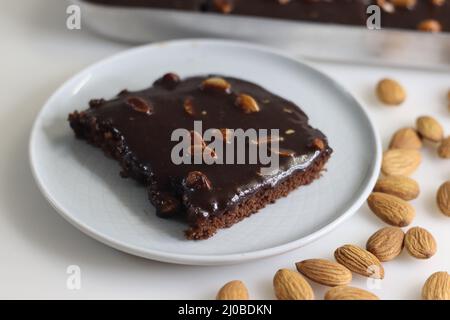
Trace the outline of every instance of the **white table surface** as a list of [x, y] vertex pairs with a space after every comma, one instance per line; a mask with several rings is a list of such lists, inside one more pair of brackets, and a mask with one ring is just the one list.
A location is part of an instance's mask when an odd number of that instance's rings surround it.
[[[58, 0], [3, 1], [0, 13], [0, 126], [2, 132], [0, 172], [0, 298], [65, 299], [119, 298], [130, 299], [211, 299], [225, 282], [239, 278], [246, 283], [254, 299], [273, 299], [272, 278], [277, 269], [284, 267], [292, 268], [295, 261], [316, 257], [331, 258], [336, 247], [348, 243], [364, 246], [368, 236], [384, 225], [364, 206], [350, 219], [335, 230], [312, 244], [289, 253], [259, 261], [238, 265], [214, 267], [179, 266], [150, 261], [122, 253], [93, 240], [70, 225], [52, 209], [37, 189], [29, 168], [27, 151], [30, 128], [37, 113], [50, 94], [67, 78], [93, 62], [128, 48], [127, 44], [113, 42], [99, 37], [86, 30], [70, 31], [65, 28], [66, 2]], [[450, 86], [450, 74], [415, 70], [393, 69], [325, 63], [313, 63], [320, 69], [349, 89], [367, 108], [376, 123], [385, 146], [394, 131], [399, 127], [413, 125], [415, 118], [423, 113], [438, 117], [450, 135], [450, 116], [446, 104], [446, 93]], [[419, 299], [422, 284], [431, 273], [442, 270], [450, 271], [450, 219], [439, 212], [435, 204], [435, 194], [439, 185], [450, 178], [450, 161], [438, 159], [433, 148], [427, 146], [423, 151], [423, 164], [413, 177], [419, 181], [422, 190], [419, 198], [412, 202], [418, 212], [413, 224], [428, 228], [438, 240], [438, 253], [430, 259], [423, 261], [412, 258], [405, 252], [395, 260], [384, 264], [386, 275], [379, 288], [371, 290], [384, 299]], [[375, 82], [386, 75], [402, 82], [408, 91], [408, 100], [399, 108], [384, 107], [378, 103], [373, 93]], [[68, 265], [78, 265], [81, 269], [81, 290], [68, 290], [66, 286]], [[367, 284], [365, 278], [355, 276], [352, 284], [365, 288]], [[321, 298], [326, 288], [313, 284], [317, 296]]]

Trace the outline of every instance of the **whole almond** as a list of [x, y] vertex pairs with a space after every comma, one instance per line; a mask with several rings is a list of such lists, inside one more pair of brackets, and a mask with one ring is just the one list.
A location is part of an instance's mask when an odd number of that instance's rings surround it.
[[418, 30], [428, 32], [439, 32], [442, 30], [442, 26], [439, 21], [432, 19], [427, 19], [420, 22], [417, 27]]
[[214, 0], [213, 3], [215, 7], [218, 11], [222, 13], [227, 14], [233, 11], [234, 5], [232, 1], [228, 0]]
[[373, 254], [382, 262], [393, 260], [396, 257], [402, 252], [403, 246], [404, 236], [404, 232], [400, 228], [396, 227], [386, 227], [379, 230], [372, 235], [368, 240], [366, 245], [366, 249]]
[[340, 286], [329, 289], [324, 296], [324, 300], [379, 300], [379, 298], [374, 294], [365, 290], [359, 288], [347, 286]]
[[422, 146], [422, 142], [419, 136], [415, 130], [411, 128], [402, 128], [395, 132], [393, 136], [389, 145], [389, 149], [414, 149], [419, 150]]
[[396, 7], [411, 8], [415, 6], [417, 2], [417, 0], [392, 0], [392, 2]]
[[146, 100], [142, 98], [138, 97], [128, 97], [125, 102], [127, 106], [140, 113], [143, 113], [147, 115], [151, 115], [153, 112], [153, 106]]
[[384, 103], [388, 105], [399, 105], [404, 101], [406, 97], [406, 93], [403, 87], [396, 81], [392, 79], [383, 79], [378, 82], [376, 89], [376, 93], [379, 99]]
[[376, 4], [384, 11], [388, 13], [394, 13], [395, 11], [395, 7], [392, 2], [391, 2], [388, 0], [376, 0]]
[[438, 152], [438, 156], [445, 159], [449, 159], [450, 157], [450, 136], [443, 139], [440, 144], [437, 151]]
[[445, 181], [439, 188], [437, 194], [437, 204], [442, 213], [450, 217], [450, 181]]
[[248, 290], [243, 282], [238, 280], [234, 280], [225, 284], [219, 291], [216, 298], [218, 300], [248, 300], [249, 298]]
[[407, 231], [405, 236], [404, 243], [405, 247], [410, 254], [411, 255], [419, 259], [427, 259], [431, 257], [435, 254], [437, 249], [437, 245], [435, 240], [431, 233], [425, 229], [420, 227], [413, 227]]
[[189, 97], [185, 99], [183, 105], [184, 110], [188, 115], [193, 116], [195, 115], [195, 109], [193, 103], [192, 98]]
[[450, 300], [450, 275], [446, 272], [442, 271], [440, 272], [436, 272], [431, 275], [426, 281], [422, 289], [422, 298], [426, 300]]
[[442, 6], [445, 2], [447, 0], [431, 0], [431, 3], [436, 6]]
[[412, 200], [418, 197], [420, 190], [418, 183], [414, 180], [408, 177], [392, 175], [379, 179], [374, 187], [374, 191], [379, 192], [390, 194], [398, 197], [402, 199], [407, 201]]
[[351, 271], [359, 274], [364, 276], [379, 279], [384, 279], [384, 269], [377, 257], [368, 251], [354, 245], [347, 244], [336, 249], [334, 254], [336, 261], [348, 268]]
[[347, 268], [340, 264], [335, 262], [324, 259], [309, 259], [296, 263], [296, 267], [298, 271], [308, 278], [318, 283], [329, 286], [334, 286], [345, 285], [349, 283], [352, 279], [352, 273]]
[[260, 110], [259, 106], [257, 102], [252, 96], [245, 94], [239, 94], [236, 99], [236, 100], [235, 104], [245, 113], [250, 113], [259, 112]]
[[273, 281], [274, 289], [276, 297], [280, 300], [314, 300], [314, 294], [312, 288], [302, 275], [295, 271], [287, 269], [279, 269], [275, 275]]
[[438, 142], [442, 140], [444, 135], [444, 133], [443, 129], [441, 125], [435, 118], [428, 116], [422, 116], [417, 119], [416, 123], [417, 129], [419, 133], [423, 138], [433, 142]]
[[382, 165], [381, 170], [386, 175], [400, 175], [409, 176], [417, 169], [421, 162], [421, 155], [418, 150], [408, 149], [391, 149], [386, 151], [383, 155]]
[[218, 77], [210, 77], [202, 82], [201, 87], [204, 90], [212, 89], [215, 90], [227, 92], [231, 89], [231, 85], [229, 82], [222, 78]]
[[415, 210], [409, 203], [402, 199], [398, 197], [384, 193], [377, 192], [373, 192], [369, 197], [367, 201], [369, 207], [380, 219], [389, 224], [393, 226], [402, 227], [409, 225], [415, 217]]

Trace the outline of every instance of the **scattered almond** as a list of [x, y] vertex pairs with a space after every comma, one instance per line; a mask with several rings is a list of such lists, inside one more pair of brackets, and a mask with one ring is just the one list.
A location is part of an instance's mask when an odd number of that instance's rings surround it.
[[393, 260], [395, 258], [402, 252], [403, 246], [404, 236], [404, 232], [400, 228], [396, 227], [386, 227], [379, 230], [372, 235], [368, 240], [366, 245], [366, 249], [373, 254], [382, 262]]
[[442, 26], [441, 25], [437, 20], [431, 19], [426, 19], [428, 20], [424, 20], [418, 24], [417, 29], [421, 31], [430, 32], [439, 32], [442, 30]]
[[243, 282], [238, 280], [234, 280], [229, 282], [222, 287], [219, 291], [216, 298], [218, 300], [248, 300], [249, 298], [248, 290]]
[[421, 155], [419, 151], [410, 149], [391, 149], [386, 151], [383, 155], [382, 166], [381, 171], [386, 175], [400, 175], [409, 176], [417, 169], [421, 162]]
[[347, 268], [340, 264], [335, 262], [324, 259], [309, 259], [296, 263], [296, 267], [298, 271], [308, 278], [318, 283], [329, 286], [336, 286], [349, 284], [352, 279], [352, 273]]
[[291, 129], [289, 129], [285, 131], [286, 136], [287, 135], [291, 135], [295, 133], [295, 130]]
[[138, 97], [128, 97], [126, 100], [126, 105], [130, 107], [134, 110], [140, 113], [145, 113], [143, 114], [151, 115], [153, 112], [153, 108], [151, 104], [147, 101], [142, 98]]
[[192, 98], [189, 97], [185, 99], [183, 105], [184, 110], [188, 115], [193, 116], [195, 115], [195, 111], [193, 103]]
[[380, 192], [390, 194], [398, 197], [404, 200], [408, 201], [417, 198], [420, 192], [420, 188], [417, 182], [411, 178], [403, 176], [392, 175], [392, 176], [383, 177], [378, 180], [374, 188], [374, 192]]
[[160, 78], [157, 82], [158, 85], [162, 85], [163, 87], [167, 89], [172, 90], [179, 84], [181, 80], [179, 75], [175, 73], [171, 72], [168, 72], [170, 73], [166, 73], [161, 79]]
[[395, 12], [395, 8], [393, 4], [388, 0], [376, 0], [377, 5], [384, 11], [388, 13], [393, 13]]
[[212, 185], [210, 181], [207, 176], [203, 173], [199, 171], [192, 171], [187, 174], [187, 175], [185, 179], [185, 185], [190, 188], [198, 190], [203, 189], [207, 190], [211, 190], [212, 189]]
[[442, 127], [438, 121], [432, 117], [428, 116], [422, 116], [417, 119], [416, 123], [419, 134], [425, 139], [429, 140], [433, 142], [438, 142], [442, 140], [444, 135], [444, 132]]
[[431, 257], [436, 253], [436, 249], [437, 245], [435, 240], [433, 236], [426, 229], [419, 227], [413, 227], [407, 231], [405, 236], [404, 243], [405, 247], [410, 254], [415, 257], [419, 259], [427, 259]]
[[409, 203], [402, 199], [395, 196], [379, 192], [373, 192], [369, 197], [367, 201], [369, 207], [380, 219], [389, 224], [393, 226], [402, 227], [409, 225], [415, 217], [415, 210]]
[[402, 128], [397, 131], [393, 136], [389, 145], [389, 149], [420, 149], [422, 146], [422, 142], [419, 136], [415, 130], [411, 128]]
[[233, 11], [233, 2], [230, 0], [214, 0], [214, 2], [213, 2], [216, 9], [222, 13], [227, 14]]
[[438, 156], [445, 159], [449, 159], [450, 157], [450, 135], [442, 140], [437, 150], [438, 154]]
[[422, 298], [426, 300], [450, 300], [450, 275], [446, 272], [442, 271], [440, 272], [436, 272], [431, 275], [426, 281], [422, 289]]
[[316, 149], [321, 151], [325, 149], [325, 143], [322, 139], [318, 138], [314, 138], [312, 142], [311, 141], [311, 146], [315, 148]]
[[450, 217], [450, 181], [447, 181], [441, 185], [438, 190], [437, 195], [437, 204], [442, 213]]
[[394, 6], [398, 7], [407, 8], [411, 8], [415, 6], [417, 2], [417, 0], [391, 0], [391, 1], [394, 5]]
[[260, 110], [259, 106], [257, 102], [254, 98], [249, 95], [245, 94], [239, 94], [236, 99], [236, 105], [241, 108], [244, 112], [245, 113], [250, 113], [259, 112]]
[[447, 0], [431, 0], [431, 3], [436, 6], [442, 6], [445, 2]]
[[230, 92], [229, 91], [231, 87], [231, 84], [224, 79], [219, 77], [212, 77], [203, 81], [201, 87], [203, 90], [208, 89], [213, 89], [226, 92]]
[[376, 89], [376, 93], [380, 101], [388, 105], [400, 105], [406, 98], [406, 93], [404, 89], [401, 84], [396, 81], [392, 79], [385, 78], [378, 82]]
[[276, 297], [280, 300], [314, 300], [314, 293], [311, 287], [304, 277], [297, 272], [292, 270], [286, 269], [279, 269], [275, 275], [273, 281], [274, 289]]
[[379, 298], [374, 294], [365, 290], [359, 288], [347, 286], [338, 286], [328, 290], [325, 295], [324, 299], [327, 300], [379, 300]]
[[342, 246], [335, 250], [334, 254], [336, 261], [348, 268], [351, 271], [359, 274], [364, 276], [379, 279], [384, 279], [384, 269], [377, 257], [368, 251], [354, 245], [347, 244], [347, 245]]

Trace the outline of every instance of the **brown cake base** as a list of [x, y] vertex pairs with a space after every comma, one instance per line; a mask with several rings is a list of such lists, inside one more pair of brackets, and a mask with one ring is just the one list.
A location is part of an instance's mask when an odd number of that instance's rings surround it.
[[293, 174], [273, 188], [261, 190], [240, 204], [234, 209], [219, 216], [215, 216], [205, 219], [198, 219], [191, 222], [191, 227], [184, 232], [187, 238], [193, 240], [199, 240], [206, 239], [214, 235], [220, 229], [227, 228], [257, 212], [268, 204], [274, 203], [278, 199], [286, 196], [292, 191], [301, 186], [310, 184], [316, 179], [320, 177], [326, 163], [330, 157], [330, 153], [323, 153], [320, 158], [316, 159], [314, 164], [305, 171], [301, 171]]

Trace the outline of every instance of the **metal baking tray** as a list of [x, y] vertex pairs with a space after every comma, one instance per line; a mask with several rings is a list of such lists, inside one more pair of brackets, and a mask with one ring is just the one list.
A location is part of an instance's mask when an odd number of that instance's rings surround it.
[[441, 33], [433, 34], [393, 29], [371, 30], [361, 27], [306, 22], [288, 21], [275, 19], [224, 15], [218, 14], [144, 8], [119, 7], [99, 5], [79, 0], [70, 0], [81, 8], [82, 23], [98, 34], [117, 40], [136, 43], [143, 43], [180, 38], [207, 37], [238, 39], [269, 45], [286, 51], [296, 56], [317, 60], [328, 60], [345, 62], [431, 69], [446, 71], [450, 71], [450, 33]]

